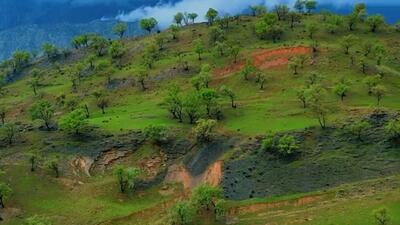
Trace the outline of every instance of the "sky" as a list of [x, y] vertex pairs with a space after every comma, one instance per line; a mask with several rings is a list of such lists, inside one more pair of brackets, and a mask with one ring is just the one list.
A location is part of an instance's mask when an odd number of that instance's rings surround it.
[[[134, 21], [146, 17], [155, 17], [159, 22], [160, 27], [167, 27], [172, 21], [173, 15], [179, 12], [195, 12], [199, 15], [205, 15], [206, 11], [211, 7], [217, 9], [220, 13], [225, 14], [225, 13], [234, 14], [239, 13], [248, 8], [249, 5], [262, 4], [266, 5], [270, 8], [279, 3], [284, 3], [289, 5], [293, 5], [295, 0], [181, 0], [174, 3], [160, 3], [155, 6], [144, 6], [129, 12], [123, 12], [115, 18], [125, 21]], [[393, 5], [400, 6], [400, 0], [366, 0], [362, 1], [358, 0], [318, 0], [318, 4], [323, 5], [327, 4], [334, 5], [334, 7], [343, 7], [357, 3], [363, 2], [370, 6], [375, 5]], [[204, 20], [204, 17], [199, 17], [199, 20]]]

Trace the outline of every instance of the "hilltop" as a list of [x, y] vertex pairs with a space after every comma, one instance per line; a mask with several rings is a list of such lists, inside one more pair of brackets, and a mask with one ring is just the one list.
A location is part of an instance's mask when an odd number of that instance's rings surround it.
[[358, 4], [350, 15], [340, 16], [328, 12], [314, 13], [315, 5], [308, 3], [308, 10], [291, 11], [286, 5], [278, 5], [269, 12], [262, 6], [252, 6], [253, 15], [220, 15], [213, 9], [208, 10], [206, 23], [196, 23], [196, 15], [178, 13], [174, 18], [176, 23], [163, 32], [154, 32], [157, 20], [145, 17], [139, 24], [148, 35], [126, 39], [126, 24], [118, 23], [111, 31], [122, 38], [114, 40], [91, 34], [76, 36], [72, 41], [75, 49], [60, 49], [49, 43], [43, 46], [44, 56], [32, 56], [26, 52], [17, 52], [0, 67], [4, 80], [1, 89], [0, 109], [2, 135], [0, 167], [5, 173], [1, 175], [0, 192], [4, 193], [5, 208], [0, 210], [4, 224], [20, 224], [29, 221], [43, 221], [52, 224], [263, 224], [376, 224], [377, 218], [390, 218], [391, 223], [399, 224], [400, 121], [400, 34], [398, 26], [386, 24], [381, 16], [368, 14], [364, 4]]

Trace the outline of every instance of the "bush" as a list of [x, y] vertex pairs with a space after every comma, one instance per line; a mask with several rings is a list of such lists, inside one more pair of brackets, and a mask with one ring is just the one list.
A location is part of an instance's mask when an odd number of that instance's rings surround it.
[[167, 139], [167, 131], [166, 127], [158, 125], [150, 125], [144, 129], [144, 132], [146, 139], [156, 144], [160, 144], [166, 141]]
[[221, 198], [222, 194], [222, 190], [221, 189], [217, 187], [213, 187], [207, 184], [202, 184], [193, 190], [192, 197], [191, 196], [192, 202], [192, 203], [195, 207], [198, 210], [203, 209], [210, 210], [212, 206], [214, 206], [216, 200]]
[[217, 124], [217, 121], [208, 119], [209, 120], [201, 119], [197, 121], [197, 125], [193, 128], [193, 132], [196, 138], [199, 142], [209, 142], [212, 137], [214, 133], [214, 130]]
[[296, 141], [294, 137], [290, 135], [284, 135], [283, 137], [279, 137], [272, 133], [268, 133], [262, 141], [262, 150], [267, 151], [272, 151], [276, 152], [282, 156], [287, 156], [296, 153], [299, 148]]
[[173, 225], [186, 225], [191, 223], [193, 219], [194, 214], [194, 210], [190, 203], [186, 201], [182, 201], [175, 204], [169, 211], [168, 215], [169, 223]]
[[389, 138], [394, 139], [399, 139], [400, 137], [400, 121], [398, 120], [392, 120], [388, 122], [388, 123], [385, 127], [385, 131]]

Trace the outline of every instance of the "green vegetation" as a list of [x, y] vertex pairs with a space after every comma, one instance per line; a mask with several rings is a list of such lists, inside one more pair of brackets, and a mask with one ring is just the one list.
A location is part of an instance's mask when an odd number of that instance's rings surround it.
[[[176, 11], [168, 30], [161, 31], [156, 18], [142, 18], [138, 25], [149, 34], [133, 38], [127, 37], [128, 25], [119, 21], [112, 30], [117, 40], [110, 40], [98, 34], [83, 34], [71, 39], [72, 49], [61, 49], [48, 42], [42, 46], [43, 56], [34, 56], [29, 52], [18, 51], [0, 66], [0, 168], [7, 172], [0, 175], [0, 209], [0, 218], [6, 211], [4, 224], [133, 224], [220, 225], [232, 221], [236, 224], [286, 224], [289, 218], [297, 218], [292, 224], [399, 224], [399, 201], [398, 178], [385, 177], [398, 174], [400, 126], [399, 119], [400, 77], [398, 25], [388, 25], [381, 15], [369, 15], [366, 4], [357, 4], [349, 15], [335, 15], [329, 12], [317, 12], [318, 2], [298, 0], [293, 7], [281, 3], [268, 10], [264, 5], [252, 5], [249, 9], [250, 15], [228, 15], [211, 8], [204, 15]], [[195, 23], [198, 18], [205, 18], [208, 23]], [[310, 210], [310, 218], [303, 214], [304, 210]], [[374, 189], [381, 181], [382, 189]], [[379, 181], [364, 181], [380, 177]], [[376, 182], [374, 186], [362, 182]], [[354, 190], [367, 190], [361, 194]], [[254, 205], [255, 211], [246, 209]]]

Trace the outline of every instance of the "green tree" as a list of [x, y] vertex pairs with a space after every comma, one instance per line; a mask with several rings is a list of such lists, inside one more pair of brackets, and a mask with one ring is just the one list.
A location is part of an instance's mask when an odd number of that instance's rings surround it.
[[182, 201], [177, 203], [169, 210], [168, 215], [168, 219], [170, 224], [177, 225], [190, 225], [193, 220], [193, 216], [194, 218], [195, 211], [190, 203], [185, 201]]
[[371, 126], [369, 122], [364, 120], [356, 120], [349, 124], [347, 128], [348, 132], [349, 132], [357, 137], [358, 140], [362, 141], [362, 137], [365, 131], [367, 131]]
[[347, 94], [350, 89], [350, 86], [346, 83], [348, 82], [341, 81], [339, 82], [335, 85], [334, 89], [333, 89], [335, 94], [339, 97], [340, 97], [340, 98], [343, 103], [344, 100], [344, 96], [345, 98]]
[[151, 18], [147, 18], [140, 20], [140, 27], [144, 30], [148, 31], [150, 34], [152, 30], [156, 27], [158, 23], [156, 19], [152, 17]]
[[52, 59], [56, 57], [58, 54], [58, 50], [56, 46], [52, 44], [47, 42], [48, 43], [44, 43], [42, 47], [42, 51], [47, 55], [48, 59]]
[[122, 39], [128, 28], [128, 25], [126, 23], [122, 22], [118, 22], [113, 28], [113, 33], [119, 36], [120, 39]]
[[204, 119], [200, 119], [196, 122], [196, 126], [193, 128], [193, 132], [198, 142], [209, 142], [213, 136], [214, 135], [214, 131], [217, 125], [217, 121], [208, 119], [209, 120]]
[[385, 47], [382, 43], [378, 43], [376, 44], [375, 44], [372, 51], [375, 58], [376, 58], [376, 62], [378, 66], [380, 66], [385, 56], [387, 56], [387, 51]]
[[287, 18], [289, 11], [289, 7], [288, 9], [287, 5], [283, 4], [277, 4], [274, 9], [275, 12], [279, 21], [287, 19]]
[[225, 40], [226, 39], [224, 29], [223, 31], [220, 27], [214, 26], [213, 25], [210, 29], [209, 34], [209, 40], [210, 44], [215, 45], [217, 41], [221, 42], [224, 42]]
[[305, 7], [307, 11], [308, 14], [311, 14], [313, 10], [316, 10], [317, 6], [317, 1], [313, 0], [306, 0], [305, 3]]
[[244, 79], [245, 81], [249, 80], [249, 76], [256, 72], [257, 68], [255, 67], [251, 58], [247, 58], [249, 59], [246, 59], [246, 63], [244, 67], [240, 73]]
[[125, 191], [129, 189], [133, 190], [134, 189], [138, 178], [140, 174], [140, 169], [136, 168], [125, 168], [124, 166], [120, 165], [119, 165], [114, 168], [114, 173], [117, 178], [119, 186], [120, 191], [121, 193], [125, 193]]
[[4, 183], [0, 182], [0, 206], [1, 208], [5, 208], [5, 203], [4, 203], [7, 198], [11, 196], [12, 192], [12, 190], [9, 185]]
[[9, 145], [13, 144], [14, 141], [18, 131], [16, 125], [12, 123], [7, 123], [9, 124], [4, 124], [1, 128], [1, 130], [3, 134], [5, 140]]
[[32, 89], [35, 96], [37, 95], [37, 91], [40, 85], [39, 78], [37, 77], [32, 77], [28, 82], [28, 84]]
[[325, 104], [320, 100], [318, 101], [314, 100], [314, 97], [307, 96], [310, 98], [308, 99], [313, 99], [310, 102], [310, 108], [311, 112], [317, 119], [321, 128], [324, 129], [327, 127], [327, 118], [328, 120], [329, 109], [327, 105]]
[[82, 34], [84, 35], [75, 36], [72, 40], [72, 45], [77, 49], [81, 48], [82, 47], [88, 47], [89, 40], [89, 36], [86, 34]]
[[345, 51], [345, 54], [348, 55], [350, 51], [350, 48], [354, 46], [356, 43], [358, 39], [357, 37], [351, 34], [350, 35], [344, 36], [340, 41], [341, 46], [342, 46]]
[[377, 105], [379, 106], [382, 99], [386, 94], [387, 93], [387, 89], [382, 85], [377, 85], [371, 89], [372, 93], [372, 94], [377, 100]]
[[14, 51], [11, 61], [12, 68], [14, 73], [19, 71], [23, 68], [29, 63], [30, 57], [29, 53], [25, 51], [16, 51], [15, 53]]
[[37, 102], [31, 107], [30, 112], [32, 120], [41, 120], [45, 123], [44, 124], [48, 131], [49, 130], [51, 129], [51, 121], [55, 111], [53, 106], [50, 102], [43, 100], [41, 100]]
[[364, 78], [363, 82], [368, 88], [368, 94], [371, 95], [372, 95], [372, 91], [374, 87], [378, 85], [381, 81], [382, 77], [379, 75], [375, 75], [373, 76], [369, 76], [365, 78]]
[[192, 22], [192, 24], [194, 24], [196, 19], [198, 16], [198, 14], [196, 13], [190, 13], [189, 12], [188, 17]]
[[366, 57], [361, 57], [359, 61], [359, 68], [360, 68], [362, 73], [365, 74], [367, 73], [369, 66], [368, 61]]
[[178, 119], [180, 121], [178, 122], [183, 122], [183, 109], [184, 105], [183, 100], [181, 88], [177, 84], [173, 84], [168, 89], [167, 95], [165, 99], [165, 103], [169, 112], [170, 112], [174, 119]]
[[267, 10], [266, 6], [262, 5], [252, 5], [251, 7], [250, 5], [250, 9], [251, 11], [253, 16], [260, 16], [266, 14], [268, 10]]
[[209, 9], [206, 14], [206, 18], [208, 22], [208, 25], [213, 25], [214, 22], [218, 15], [218, 11], [212, 8], [209, 8]]
[[142, 91], [148, 90], [147, 89], [147, 88], [145, 84], [145, 83], [149, 76], [149, 73], [144, 69], [140, 69], [135, 73], [136, 81], [140, 84]]
[[202, 102], [205, 107], [208, 117], [211, 118], [217, 113], [218, 113], [218, 103], [217, 101], [219, 97], [218, 93], [213, 89], [209, 88], [204, 88], [200, 90], [200, 94]]
[[202, 110], [201, 109], [201, 98], [198, 92], [196, 91], [190, 93], [185, 96], [183, 104], [184, 108], [183, 109], [189, 119], [190, 124], [193, 124], [200, 118]]
[[108, 50], [109, 53], [113, 59], [118, 59], [122, 57], [125, 53], [126, 50], [122, 42], [118, 41], [113, 41], [110, 46]]
[[234, 63], [237, 63], [237, 60], [240, 53], [240, 46], [238, 45], [231, 45], [229, 49], [229, 55], [234, 58]]
[[379, 27], [385, 23], [384, 17], [381, 15], [372, 15], [367, 18], [366, 22], [370, 28], [370, 31], [374, 33], [375, 32], [376, 32]]
[[171, 25], [170, 28], [170, 30], [172, 34], [172, 37], [175, 41], [177, 38], [178, 34], [180, 30], [180, 28], [176, 25]]
[[373, 212], [375, 220], [377, 224], [378, 225], [388, 225], [390, 221], [390, 216], [388, 214], [388, 210], [385, 208], [379, 208]]
[[314, 38], [315, 33], [318, 32], [319, 29], [318, 24], [314, 23], [316, 22], [310, 22], [312, 23], [308, 23], [306, 26], [306, 28], [309, 38], [313, 40]]
[[301, 22], [301, 18], [300, 14], [299, 14], [295, 12], [289, 12], [288, 17], [289, 17], [290, 27], [292, 29], [294, 29], [295, 25]]
[[194, 205], [196, 209], [200, 210], [202, 209], [206, 209], [207, 211], [215, 207], [216, 201], [221, 198], [222, 198], [222, 191], [221, 189], [217, 187], [213, 187], [207, 184], [203, 184], [194, 189], [191, 198], [192, 204]]
[[59, 125], [61, 129], [67, 132], [72, 132], [76, 134], [77, 135], [79, 135], [81, 130], [87, 125], [87, 116], [86, 112], [84, 108], [78, 108], [61, 118], [59, 122]]
[[110, 44], [108, 40], [104, 37], [99, 35], [96, 35], [91, 38], [91, 46], [96, 52], [97, 56], [103, 56], [105, 52], [105, 51], [109, 45]]
[[198, 60], [202, 60], [202, 55], [206, 50], [205, 46], [202, 40], [200, 39], [198, 39], [194, 41], [194, 52], [197, 53], [198, 57]]
[[220, 90], [224, 96], [228, 97], [231, 102], [231, 107], [233, 108], [237, 108], [237, 106], [235, 102], [236, 96], [236, 95], [233, 90], [224, 85], [222, 86], [221, 86]]
[[148, 125], [144, 130], [144, 134], [147, 140], [149, 140], [155, 144], [161, 144], [167, 141], [168, 132], [166, 127], [165, 126], [157, 125]]
[[301, 66], [301, 63], [299, 58], [297, 57], [293, 57], [289, 59], [289, 63], [288, 64], [289, 69], [293, 71], [293, 75], [297, 75], [298, 74], [298, 70]]
[[184, 18], [184, 14], [180, 12], [178, 12], [178, 13], [174, 15], [174, 22], [175, 22], [177, 26], [182, 26], [182, 22]]

